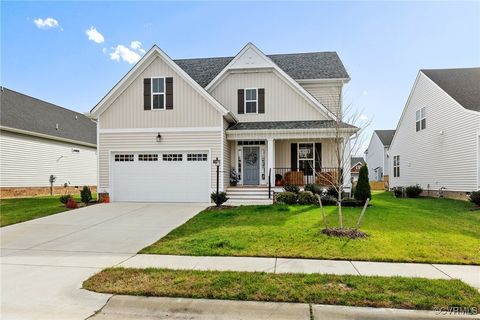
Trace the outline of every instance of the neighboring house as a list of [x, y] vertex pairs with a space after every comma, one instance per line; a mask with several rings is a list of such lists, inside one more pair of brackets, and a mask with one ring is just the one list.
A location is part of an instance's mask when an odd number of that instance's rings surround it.
[[372, 135], [368, 148], [365, 152], [365, 157], [366, 161], [369, 171], [369, 181], [384, 181], [384, 175], [388, 175], [389, 169], [389, 163], [387, 151], [390, 146], [392, 140], [396, 130], [375, 130]]
[[240, 186], [260, 187], [274, 182], [275, 174], [280, 174], [289, 182], [303, 185], [308, 182], [324, 183], [326, 179], [335, 175], [338, 167], [334, 160], [334, 140], [337, 122], [340, 136], [346, 139], [357, 131], [356, 127], [340, 122], [342, 87], [350, 78], [335, 52], [265, 55], [250, 42], [234, 57], [171, 60], [158, 46], [153, 46], [144, 56], [91, 111], [91, 116], [97, 120], [99, 139], [99, 192], [108, 192], [112, 201], [207, 202], [217, 183], [215, 159], [219, 160], [219, 188], [224, 191], [229, 187], [230, 171], [234, 168], [238, 174]]
[[2, 87], [0, 91], [0, 183], [1, 197], [43, 195], [51, 193], [49, 179], [51, 175], [55, 175], [54, 189], [55, 193], [74, 192], [84, 185], [95, 187], [97, 182], [96, 131], [96, 124], [90, 119], [84, 115]]
[[465, 198], [468, 192], [480, 189], [480, 68], [420, 70], [398, 124], [389, 152], [391, 164], [391, 187], [404, 186], [419, 184], [425, 191], [432, 191], [431, 195], [436, 195], [438, 189], [445, 188], [444, 196]]
[[366, 164], [364, 158], [362, 157], [351, 157], [351, 166], [350, 164], [351, 170], [350, 168], [351, 179], [352, 183], [356, 183], [358, 180], [360, 168], [363, 166]]

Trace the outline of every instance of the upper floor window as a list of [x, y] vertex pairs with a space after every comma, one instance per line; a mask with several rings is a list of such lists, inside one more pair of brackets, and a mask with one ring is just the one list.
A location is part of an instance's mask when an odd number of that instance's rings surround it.
[[164, 109], [165, 107], [165, 78], [152, 78], [151, 94], [152, 98], [152, 108], [153, 110], [157, 110]]
[[259, 89], [245, 89], [245, 113], [257, 113], [257, 109], [258, 97], [257, 90]]
[[400, 157], [401, 156], [397, 155], [393, 157], [393, 171], [394, 177], [400, 177]]
[[417, 132], [426, 128], [426, 111], [425, 107], [422, 108], [416, 111], [416, 130]]

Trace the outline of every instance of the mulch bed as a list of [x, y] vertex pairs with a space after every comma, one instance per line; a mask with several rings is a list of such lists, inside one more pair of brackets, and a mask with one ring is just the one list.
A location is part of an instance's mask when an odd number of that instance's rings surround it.
[[235, 206], [225, 205], [219, 205], [221, 206], [216, 207], [218, 206], [211, 206], [206, 208], [206, 210], [211, 211], [219, 211], [229, 209], [235, 208]]
[[322, 230], [322, 233], [333, 237], [340, 237], [352, 239], [362, 238], [366, 238], [368, 235], [365, 233], [359, 230], [344, 228], [328, 228]]

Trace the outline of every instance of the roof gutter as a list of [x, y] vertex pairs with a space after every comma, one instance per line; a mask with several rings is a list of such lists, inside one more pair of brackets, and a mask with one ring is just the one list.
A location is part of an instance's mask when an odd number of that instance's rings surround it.
[[31, 136], [43, 138], [53, 140], [81, 145], [91, 147], [96, 149], [97, 145], [81, 141], [64, 138], [59, 137], [40, 133], [30, 131], [26, 130], [8, 127], [2, 126], [0, 126], [0, 130], [8, 131], [10, 132], [22, 134]]

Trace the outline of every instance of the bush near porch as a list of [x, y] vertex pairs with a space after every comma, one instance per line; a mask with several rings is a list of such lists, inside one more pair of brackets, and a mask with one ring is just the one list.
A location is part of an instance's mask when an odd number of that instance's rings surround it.
[[[143, 249], [140, 253], [186, 255], [257, 256], [355, 260], [470, 264], [480, 264], [480, 215], [478, 210], [473, 210], [474, 204], [466, 201], [446, 199], [422, 198], [394, 198], [391, 192], [374, 193], [371, 207], [367, 209], [361, 229], [369, 235], [367, 238], [354, 240], [334, 238], [321, 234], [322, 224], [320, 209], [316, 206], [289, 205], [261, 206], [246, 206], [220, 211], [204, 211], [147, 248]], [[362, 208], [343, 208], [345, 226], [354, 226]], [[327, 220], [330, 226], [337, 226], [338, 220], [336, 207], [326, 207]]]

